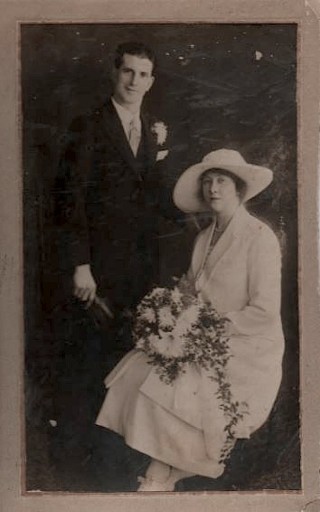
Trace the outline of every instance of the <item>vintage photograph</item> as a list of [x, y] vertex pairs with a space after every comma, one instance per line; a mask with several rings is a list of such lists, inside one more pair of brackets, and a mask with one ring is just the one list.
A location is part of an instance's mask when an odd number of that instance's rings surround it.
[[24, 373], [25, 491], [99, 493], [301, 490], [298, 258], [297, 24], [291, 23], [35, 23], [20, 23], [24, 268]]

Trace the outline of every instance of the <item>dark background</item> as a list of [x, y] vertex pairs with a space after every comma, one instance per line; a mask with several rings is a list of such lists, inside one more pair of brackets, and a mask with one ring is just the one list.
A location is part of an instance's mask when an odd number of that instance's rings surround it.
[[[195, 477], [180, 484], [180, 490], [275, 489], [300, 489], [298, 300], [297, 295], [297, 214], [296, 25], [251, 24], [26, 24], [21, 29], [21, 68], [23, 130], [25, 291], [25, 327], [26, 461], [26, 489], [111, 492], [133, 490], [137, 473], [143, 473], [148, 458], [123, 447], [120, 440], [112, 442], [105, 437], [105, 452], [82, 460], [80, 466], [64, 460], [66, 447], [57, 445], [55, 439], [60, 426], [56, 416], [56, 403], [57, 353], [62, 364], [61, 340], [57, 339], [55, 324], [61, 293], [61, 277], [56, 262], [56, 234], [53, 216], [54, 206], [53, 187], [60, 155], [72, 120], [102, 103], [110, 92], [110, 71], [113, 51], [118, 43], [129, 40], [141, 40], [153, 48], [158, 58], [155, 84], [143, 103], [154, 118], [168, 125], [168, 138], [164, 148], [169, 150], [169, 157], [161, 164], [162, 186], [171, 190], [177, 178], [186, 167], [201, 160], [207, 152], [224, 147], [239, 150], [249, 162], [269, 166], [274, 172], [274, 181], [268, 189], [250, 202], [247, 208], [270, 224], [279, 237], [283, 252], [283, 304], [282, 313], [286, 342], [283, 383], [270, 420], [248, 441], [239, 441], [224, 475], [217, 480]], [[159, 264], [164, 283], [170, 276], [182, 274], [187, 268], [196, 230], [193, 219], [177, 216], [161, 227]], [[79, 443], [70, 448], [80, 452]]]

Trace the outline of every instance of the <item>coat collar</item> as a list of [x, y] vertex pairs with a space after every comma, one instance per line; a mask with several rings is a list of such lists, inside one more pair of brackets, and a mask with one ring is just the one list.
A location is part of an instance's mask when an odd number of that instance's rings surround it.
[[197, 274], [200, 274], [204, 268], [208, 266], [211, 270], [213, 272], [217, 264], [230, 248], [235, 240], [243, 231], [248, 222], [250, 215], [242, 204], [237, 209], [234, 215], [226, 229], [210, 252], [210, 244], [215, 228], [215, 219], [213, 222], [207, 229], [204, 236], [203, 245], [199, 249], [202, 254], [199, 254], [201, 261]]

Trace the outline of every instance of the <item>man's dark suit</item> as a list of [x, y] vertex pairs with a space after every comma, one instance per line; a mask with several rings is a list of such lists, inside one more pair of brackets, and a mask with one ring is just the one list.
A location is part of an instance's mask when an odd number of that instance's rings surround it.
[[135, 304], [156, 277], [157, 263], [156, 239], [157, 235], [158, 201], [159, 184], [155, 169], [157, 147], [146, 118], [142, 115], [142, 136], [137, 158], [133, 155], [119, 118], [110, 100], [103, 108], [98, 109], [89, 117], [74, 122], [70, 133], [71, 139], [63, 158], [58, 180], [58, 212], [63, 240], [61, 257], [65, 259], [71, 271], [78, 265], [89, 263], [98, 287], [98, 295], [107, 295], [115, 309]]
[[158, 279], [158, 251], [157, 228], [159, 212], [159, 180], [155, 169], [157, 146], [146, 117], [142, 116], [142, 135], [137, 157], [133, 155], [119, 118], [110, 100], [102, 108], [98, 108], [89, 116], [75, 120], [72, 124], [56, 181], [56, 204], [58, 229], [60, 233], [59, 257], [69, 284], [69, 295], [72, 296], [72, 276], [76, 266], [89, 263], [97, 286], [97, 295], [107, 298], [116, 317], [106, 332], [95, 330], [81, 304], [76, 301], [71, 308], [63, 308], [58, 315], [57, 336], [63, 341], [59, 365], [56, 393], [61, 429], [58, 445], [63, 446], [63, 452], [71, 454], [80, 447], [86, 448], [80, 459], [86, 459], [92, 438], [86, 438], [87, 433], [94, 428], [94, 421], [104, 396], [103, 376], [130, 347], [130, 327], [122, 312], [133, 307]]

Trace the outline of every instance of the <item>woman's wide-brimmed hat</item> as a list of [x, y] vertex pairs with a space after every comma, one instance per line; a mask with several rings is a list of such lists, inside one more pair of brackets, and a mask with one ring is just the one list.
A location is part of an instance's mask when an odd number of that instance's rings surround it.
[[209, 207], [204, 202], [201, 198], [200, 189], [200, 178], [203, 173], [210, 169], [217, 169], [226, 170], [242, 180], [246, 185], [246, 189], [241, 202], [245, 202], [258, 194], [270, 184], [273, 178], [273, 173], [270, 169], [260, 166], [247, 163], [238, 151], [227, 149], [220, 149], [211, 152], [205, 156], [201, 162], [191, 166], [181, 175], [176, 184], [173, 193], [173, 199], [176, 206], [181, 210], [187, 213], [208, 211]]

